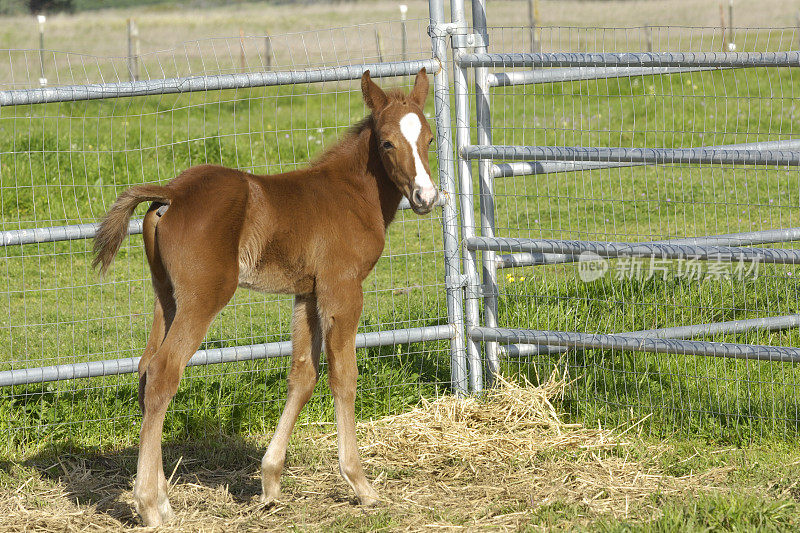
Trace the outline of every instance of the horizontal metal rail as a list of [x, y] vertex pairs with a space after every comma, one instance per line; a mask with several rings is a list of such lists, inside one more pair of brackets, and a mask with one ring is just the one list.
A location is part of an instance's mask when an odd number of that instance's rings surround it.
[[714, 342], [691, 340], [658, 338], [634, 336], [621, 334], [593, 334], [573, 332], [500, 328], [475, 327], [470, 330], [469, 335], [473, 340], [487, 342], [531, 344], [539, 344], [587, 349], [601, 349], [623, 351], [636, 351], [660, 353], [698, 355], [729, 358], [796, 363], [800, 361], [800, 348]]
[[498, 344], [498, 351], [500, 355], [509, 358], [517, 358], [542, 355], [557, 354], [562, 354], [567, 352], [569, 348], [561, 346], [556, 346], [529, 344]]
[[475, 159], [570, 161], [587, 161], [658, 164], [718, 164], [800, 166], [800, 151], [780, 150], [697, 148], [637, 148], [615, 147], [575, 147], [541, 146], [477, 145], [468, 145], [461, 148], [461, 157], [470, 160]]
[[[800, 314], [789, 315], [751, 319], [746, 319], [712, 323], [643, 330], [614, 334], [630, 337], [636, 337], [672, 339], [688, 339], [723, 334], [731, 334], [755, 331], [777, 331], [800, 327]], [[531, 344], [500, 345], [501, 352], [510, 357], [566, 352], [569, 348], [562, 346], [547, 346]]]
[[544, 265], [570, 263], [578, 261], [579, 256], [572, 254], [531, 253], [525, 252], [518, 252], [520, 253], [502, 254], [496, 255], [495, 260], [496, 268], [500, 269]]
[[675, 239], [653, 241], [653, 244], [664, 244], [679, 245], [702, 246], [714, 245], [719, 246], [745, 246], [771, 243], [800, 241], [800, 226], [795, 228], [775, 229], [734, 233]]
[[717, 67], [661, 67], [651, 66], [649, 67], [577, 67], [542, 69], [523, 71], [501, 72], [488, 74], [488, 82], [491, 87], [495, 87], [579, 81], [604, 79], [624, 77], [631, 77], [665, 75], [717, 70]]
[[[0, 232], [0, 246], [8, 246], [73, 240], [94, 238], [99, 226], [98, 222], [82, 224], [4, 231]], [[128, 235], [142, 234], [142, 219], [134, 219], [129, 222]], [[411, 209], [409, 201], [404, 197], [397, 209], [406, 210]], [[446, 200], [445, 195], [441, 194], [436, 206], [443, 206]]]
[[456, 55], [455, 60], [458, 65], [464, 67], [689, 67], [710, 67], [715, 68], [736, 67], [740, 68], [753, 67], [800, 67], [800, 51], [788, 51], [786, 52], [674, 52], [606, 53], [571, 53], [561, 52], [539, 53], [464, 53]]
[[[613, 168], [648, 165], [654, 163], [644, 163], [593, 161], [520, 161], [522, 162], [502, 163], [492, 165], [492, 177], [505, 177], [525, 175], [532, 175]], [[702, 147], [696, 149], [703, 150], [755, 150], [763, 152], [784, 151], [800, 152], [800, 139], [786, 139], [788, 140], [742, 143]]]
[[441, 65], [434, 59], [425, 59], [380, 63], [371, 63], [300, 70], [260, 72], [185, 77], [111, 83], [61, 86], [0, 91], [0, 106], [8, 106], [104, 99], [150, 95], [158, 95], [217, 90], [314, 83], [344, 80], [354, 80], [360, 78], [367, 69], [373, 78], [414, 75], [423, 67], [432, 73], [437, 71]]
[[[137, 372], [139, 357], [116, 359], [0, 371], [0, 386], [22, 385], [56, 381], [117, 375]], [[188, 366], [193, 366], [235, 362], [286, 356], [291, 355], [291, 340], [262, 344], [198, 350], [189, 361]], [[450, 339], [454, 334], [454, 327], [449, 325], [423, 327], [356, 334], [356, 349], [409, 343]]]
[[[636, 244], [659, 244], [705, 246], [713, 245], [722, 246], [746, 246], [772, 243], [800, 241], [800, 228], [788, 228], [784, 229], [778, 229], [736, 233], [674, 239], [645, 242]], [[523, 267], [550, 264], [561, 264], [579, 261], [579, 254], [559, 254], [519, 252], [521, 253], [497, 255], [496, 260], [497, 268]]]
[[491, 169], [492, 176], [496, 178], [529, 175], [539, 175], [611, 168], [616, 168], [636, 166], [644, 166], [648, 163], [610, 162], [586, 161], [516, 161], [518, 162], [492, 164]]
[[549, 253], [578, 255], [586, 252], [590, 252], [602, 258], [629, 257], [672, 259], [684, 259], [752, 262], [790, 264], [800, 264], [800, 250], [765, 248], [750, 248], [723, 246], [680, 244], [585, 241], [570, 241], [566, 240], [489, 237], [475, 236], [463, 240], [468, 250], [477, 250], [503, 252]]
[[[16, 230], [11, 230], [0, 232], [0, 245], [7, 246], [85, 239], [95, 238], [99, 224], [95, 223], [82, 224], [37, 228]], [[142, 234], [142, 219], [135, 219], [128, 222], [128, 235]]]

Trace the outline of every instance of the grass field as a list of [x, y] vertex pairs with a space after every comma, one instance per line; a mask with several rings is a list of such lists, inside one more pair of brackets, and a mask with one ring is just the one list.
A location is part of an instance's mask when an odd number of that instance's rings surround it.
[[[639, 424], [609, 430], [563, 423], [552, 407], [569, 387], [566, 380], [544, 380], [543, 387], [502, 388], [483, 401], [444, 398], [400, 415], [358, 425], [367, 472], [386, 501], [382, 507], [366, 510], [355, 507], [335, 467], [335, 441], [332, 424], [302, 425], [291, 441], [283, 485], [284, 500], [267, 510], [256, 501], [260, 488], [256, 465], [267, 441], [259, 435], [210, 435], [204, 440], [167, 441], [164, 466], [170, 474], [170, 496], [179, 519], [161, 531], [203, 531], [285, 529], [300, 531], [490, 530], [695, 531], [786, 531], [798, 527], [797, 500], [798, 450], [791, 442], [773, 441], [741, 448], [694, 438], [647, 439], [638, 434]], [[60, 444], [0, 461], [0, 530], [91, 531], [125, 530], [138, 525], [130, 504], [137, 449], [126, 445], [103, 450]]]
[[[627, 443], [603, 448], [545, 449], [482, 468], [453, 456], [432, 475], [413, 457], [388, 468], [389, 455], [368, 451], [370, 475], [392, 499], [390, 506], [365, 514], [352, 507], [333, 466], [332, 402], [323, 376], [292, 445], [288, 494], [295, 501], [266, 516], [251, 500], [257, 491], [255, 466], [283, 404], [287, 361], [283, 359], [190, 368], [166, 420], [167, 470], [176, 469], [176, 490], [188, 514], [210, 500], [211, 530], [222, 528], [229, 513], [253, 512], [242, 527], [350, 530], [451, 528], [645, 530], [783, 530], [797, 527], [799, 373], [789, 364], [748, 362], [677, 355], [622, 354], [589, 350], [504, 362], [505, 368], [539, 383], [557, 366], [575, 380], [553, 402], [568, 420], [593, 428], [615, 428]], [[366, 112], [355, 84], [342, 82], [306, 87], [268, 88], [0, 109], [0, 231], [96, 221], [126, 185], [166, 181], [193, 163], [218, 163], [264, 173], [293, 169], [317, 155]], [[496, 89], [492, 102], [495, 144], [677, 147], [706, 146], [797, 137], [798, 74], [792, 69], [757, 69]], [[800, 226], [800, 175], [785, 168], [665, 166], [621, 168], [497, 180], [497, 234], [505, 236], [634, 241]], [[4, 389], [0, 398], [0, 499], [44, 518], [38, 524], [1, 511], [0, 528], [102, 529], [134, 526], [128, 502], [139, 420], [132, 375]], [[0, 265], [7, 278], [0, 288], [0, 370], [139, 355], [147, 337], [152, 294], [138, 236], [125, 244], [109, 277], [102, 281], [89, 267], [91, 241], [4, 247]], [[674, 263], [650, 279], [579, 281], [574, 264], [501, 271], [501, 326], [568, 331], [612, 332], [797, 313], [799, 272], [789, 266], [759, 265], [758, 276], [685, 278]], [[85, 28], [122, 32], [124, 19], [133, 13], [140, 22], [153, 74], [191, 71], [221, 73], [239, 70], [238, 27], [258, 36], [269, 17], [271, 33], [392, 19], [396, 5], [378, 2], [367, 13], [357, 4], [287, 8], [246, 5], [207, 11], [191, 23], [177, 10], [112, 11], [51, 18], [54, 48], [115, 56], [113, 39], [100, 40]], [[440, 214], [423, 217], [401, 213], [390, 231], [386, 252], [368, 281], [361, 331], [446, 324]], [[449, 394], [449, 355], [446, 342], [430, 342], [368, 350], [359, 354], [360, 388], [356, 410], [366, 422], [407, 411], [421, 400]], [[213, 325], [203, 347], [222, 347], [288, 339], [290, 300], [241, 291]], [[623, 29], [582, 36], [569, 26], [578, 7], [604, 24], [621, 3], [542, 3], [561, 26], [543, 30], [547, 43], [620, 51], [642, 45]], [[596, 503], [619, 491], [613, 476], [598, 483], [595, 493], [558, 491], [594, 471], [598, 460], [632, 464], [657, 490], [622, 506]], [[687, 3], [623, 2], [635, 25], [645, 3], [663, 24], [704, 22], [705, 10], [686, 20]], [[111, 73], [124, 80], [117, 62], [89, 58], [49, 74], [75, 83]], [[755, 50], [789, 49], [796, 40], [792, 30], [746, 31], [740, 45]], [[377, 26], [337, 52], [340, 63], [374, 59], [373, 29], [387, 27], [387, 46], [393, 47], [396, 26]], [[287, 54], [278, 65], [314, 65], [330, 60], [330, 46], [344, 46], [345, 29], [308, 47], [309, 57]], [[663, 44], [717, 50], [714, 30], [660, 30]], [[25, 86], [38, 77], [35, 54], [10, 55], [0, 70], [20, 69], [4, 88]], [[715, 340], [800, 347], [798, 331], [718, 336]], [[491, 38], [497, 52], [525, 47], [525, 30], [498, 27]], [[497, 2], [493, 24], [516, 24], [520, 3]], [[780, 26], [782, 2], [769, 2], [751, 24]], [[492, 485], [505, 488], [502, 494], [484, 490], [476, 510], [442, 503], [446, 493], [457, 503]], [[181, 40], [232, 35], [206, 46], [155, 53]], [[417, 23], [411, 39], [412, 57], [426, 57], [424, 23]], [[545, 477], [570, 462], [581, 466], [562, 481]], [[385, 439], [362, 428], [366, 450], [377, 450]], [[273, 41], [292, 50], [315, 32]], [[243, 70], [257, 70], [258, 37]], [[5, 36], [8, 46], [23, 41], [23, 29]], [[425, 17], [425, 3], [411, 3], [411, 16]], [[110, 478], [105, 488], [88, 481]], [[221, 54], [199, 63], [207, 51]]]

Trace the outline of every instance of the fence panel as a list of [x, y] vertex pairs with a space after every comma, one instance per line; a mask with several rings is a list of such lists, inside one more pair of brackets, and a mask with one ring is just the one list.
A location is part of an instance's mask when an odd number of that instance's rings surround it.
[[[138, 430], [135, 366], [147, 339], [153, 303], [149, 275], [139, 236], [127, 238], [106, 280], [90, 269], [93, 226], [124, 188], [139, 183], [164, 183], [192, 164], [215, 163], [259, 173], [277, 173], [305, 165], [366, 114], [357, 80], [367, 64], [385, 85], [410, 89], [414, 74], [423, 65], [434, 71], [426, 20], [411, 20], [404, 33], [397, 22], [270, 36], [269, 61], [264, 57], [265, 36], [194, 41], [168, 51], [142, 55], [139, 82], [129, 82], [126, 58], [100, 58], [57, 52], [45, 53], [45, 73], [51, 87], [39, 88], [38, 50], [9, 50], [0, 53], [0, 101], [0, 225], [5, 283], [0, 289], [0, 386], [0, 440], [11, 444], [60, 438], [80, 445], [123, 445], [134, 440]], [[359, 334], [360, 393], [356, 408], [364, 418], [392, 412], [451, 386], [450, 340], [454, 330], [448, 323], [441, 210], [423, 218], [402, 210], [388, 233], [385, 253], [365, 285], [365, 303]], [[262, 431], [276, 420], [285, 394], [291, 299], [240, 290], [213, 324], [171, 408], [166, 427], [170, 436], [199, 431]], [[309, 420], [330, 420], [332, 403], [323, 378], [319, 393], [305, 411]], [[384, 51], [374, 49], [374, 32], [381, 32]], [[407, 57], [401, 57], [401, 40], [406, 33]], [[137, 234], [141, 227], [135, 216], [130, 231]], [[425, 113], [432, 117], [434, 106], [431, 98]]]
[[[795, 30], [737, 29], [736, 54], [724, 54], [718, 30], [702, 28], [651, 28], [652, 54], [646, 49], [645, 28], [539, 28], [541, 54], [530, 53], [529, 28], [489, 27], [489, 51], [467, 50], [455, 59], [464, 68], [487, 66], [492, 142], [458, 147], [463, 160], [491, 161], [493, 236], [478, 226], [464, 242], [467, 249], [496, 255], [497, 288], [484, 277], [477, 289], [485, 304], [498, 297], [497, 324], [468, 328], [470, 339], [486, 342], [486, 356], [491, 366], [491, 344], [499, 342], [500, 364], [536, 375], [559, 363], [577, 380], [572, 402], [581, 415], [604, 424], [621, 423], [653, 414], [667, 430], [746, 433], [745, 428], [796, 433], [800, 416], [800, 376], [795, 368], [800, 340], [798, 333], [797, 229], [800, 225], [800, 158], [796, 103], [800, 87]], [[471, 133], [472, 142], [479, 138], [479, 124]], [[481, 99], [479, 87], [470, 94]]]
[[[6, 307], [0, 319], [1, 432], [10, 444], [59, 437], [81, 444], [124, 444], [135, 439], [138, 414], [134, 368], [147, 336], [152, 295], [139, 237], [127, 240], [108, 279], [100, 280], [89, 267], [93, 225], [123, 188], [140, 183], [163, 183], [194, 163], [218, 163], [264, 174], [290, 170], [307, 163], [366, 113], [356, 80], [365, 68], [388, 81], [426, 66], [434, 76], [434, 93], [426, 112], [437, 121], [438, 158], [431, 158], [449, 202], [427, 218], [401, 212], [389, 233], [385, 253], [368, 282], [358, 342], [362, 348], [359, 408], [362, 417], [384, 414], [446, 389], [479, 391], [496, 370], [520, 369], [533, 378], [559, 363], [578, 379], [571, 401], [580, 415], [609, 424], [656, 414], [661, 428], [738, 433], [745, 427], [796, 432], [799, 418], [797, 301], [800, 228], [800, 138], [796, 124], [796, 94], [800, 89], [796, 30], [736, 29], [736, 54], [717, 52], [728, 45], [716, 29], [672, 27], [629, 28], [485, 27], [484, 2], [473, 1], [471, 29], [462, 2], [451, 3], [451, 23], [445, 23], [442, 4], [431, 0], [431, 20], [376, 24], [276, 36], [197, 40], [170, 51], [141, 55], [139, 81], [130, 82], [128, 58], [99, 58], [54, 52], [45, 54], [45, 74], [52, 86], [40, 88], [39, 51], [10, 50], [0, 53], [0, 132], [0, 231], [7, 282], [0, 292]], [[168, 434], [207, 430], [261, 431], [275, 419], [285, 392], [291, 300], [241, 291], [213, 325], [169, 414]], [[314, 421], [330, 418], [330, 396], [320, 393], [304, 413]], [[451, 103], [447, 44], [455, 48]], [[452, 103], [456, 155], [453, 159], [449, 122]], [[458, 195], [451, 177], [457, 166], [461, 180]], [[410, 76], [394, 83], [408, 89]], [[462, 250], [457, 249], [459, 214]], [[372, 40], [381, 33], [382, 51]]]

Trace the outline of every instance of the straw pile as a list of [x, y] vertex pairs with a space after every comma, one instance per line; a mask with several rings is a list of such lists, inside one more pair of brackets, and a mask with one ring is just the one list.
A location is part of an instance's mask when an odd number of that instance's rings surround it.
[[549, 381], [537, 388], [527, 383], [521, 386], [500, 377], [496, 388], [489, 389], [484, 398], [468, 398], [444, 397], [432, 402], [423, 400], [420, 406], [409, 412], [364, 424], [372, 452], [384, 460], [401, 464], [413, 464], [419, 468], [438, 469], [448, 464], [460, 464], [474, 470], [505, 465], [510, 458], [522, 459], [532, 458], [543, 450], [587, 449], [609, 449], [621, 444], [614, 439], [610, 431], [599, 429], [587, 429], [578, 424], [569, 424], [562, 422], [551, 400], [562, 398], [569, 383], [554, 373]]
[[[633, 444], [637, 422], [624, 430], [593, 429], [563, 422], [552, 402], [562, 399], [570, 383], [554, 371], [547, 382], [537, 388], [526, 382], [519, 384], [503, 379], [481, 399], [445, 397], [432, 402], [423, 401], [419, 407], [409, 412], [364, 424], [367, 462], [377, 468], [393, 466], [413, 471], [415, 482], [428, 478], [424, 486], [440, 486], [441, 492], [428, 494], [438, 507], [461, 506], [467, 501], [488, 510], [483, 517], [472, 516], [474, 525], [516, 526], [536, 513], [539, 508], [557, 502], [561, 505], [580, 503], [590, 515], [608, 514], [621, 518], [627, 517], [635, 506], [637, 515], [652, 517], [657, 510], [652, 495], [658, 492], [659, 498], [711, 489], [726, 476], [727, 468], [677, 478], [659, 473], [654, 463], [660, 451], [652, 446], [647, 451], [648, 467], [632, 460], [626, 450]], [[514, 509], [511, 513], [494, 512], [501, 507]]]
[[[606, 515], [643, 521], [658, 514], [658, 502], [672, 495], [688, 496], [698, 491], [712, 490], [727, 477], [725, 468], [685, 477], [666, 476], [657, 468], [659, 448], [645, 447], [635, 438], [636, 425], [617, 431], [563, 423], [555, 407], [570, 383], [556, 373], [540, 387], [503, 381], [481, 399], [444, 397], [433, 401], [424, 401], [412, 411], [359, 425], [361, 451], [367, 473], [386, 502], [381, 508], [366, 510], [354, 505], [352, 494], [337, 472], [335, 432], [311, 427], [299, 428], [302, 436], [291, 445], [283, 484], [284, 500], [268, 510], [257, 503], [260, 489], [257, 467], [266, 440], [242, 440], [212, 450], [200, 443], [164, 447], [167, 471], [176, 470], [169, 494], [179, 520], [163, 531], [212, 531], [296, 527], [309, 530], [386, 528], [394, 530], [513, 529], [539, 521], [549, 511], [548, 525], [558, 527], [581, 526]], [[131, 490], [136, 448], [95, 456], [61, 455], [54, 466], [52, 458], [7, 464], [0, 474], [0, 531], [103, 531], [124, 529], [137, 525], [132, 509]], [[647, 464], [629, 458], [633, 443]]]

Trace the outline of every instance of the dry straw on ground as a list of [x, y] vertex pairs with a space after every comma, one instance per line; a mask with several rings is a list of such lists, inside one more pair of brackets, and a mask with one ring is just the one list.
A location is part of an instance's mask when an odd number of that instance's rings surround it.
[[[162, 530], [242, 530], [296, 526], [303, 530], [388, 529], [392, 530], [514, 528], [533, 522], [548, 508], [577, 507], [581, 512], [564, 517], [564, 525], [610, 516], [645, 520], [658, 513], [655, 493], [661, 498], [710, 490], [726, 475], [725, 469], [677, 478], [660, 473], [653, 458], [660, 450], [645, 448], [646, 464], [629, 458], [636, 425], [624, 430], [593, 429], [563, 422], [552, 402], [562, 398], [570, 383], [555, 373], [539, 388], [503, 380], [482, 399], [445, 397], [423, 402], [410, 412], [360, 424], [361, 446], [366, 468], [386, 501], [381, 508], [365, 510], [356, 506], [336, 467], [335, 433], [308, 428], [291, 448], [284, 481], [284, 500], [268, 510], [258, 504], [259, 482], [256, 469], [263, 442], [235, 442], [213, 452], [200, 445], [167, 447], [166, 459], [175, 471], [170, 495], [179, 520]], [[48, 465], [43, 459], [8, 466], [0, 497], [0, 530], [66, 531], [123, 529], [137, 525], [131, 506], [131, 479], [136, 449], [92, 457], [64, 456]]]
[[[633, 442], [635, 424], [625, 430], [592, 429], [562, 421], [551, 400], [562, 398], [570, 383], [554, 372], [549, 380], [539, 387], [499, 379], [499, 384], [482, 399], [445, 397], [433, 402], [427, 402], [410, 412], [365, 424], [371, 464], [375, 467], [392, 465], [414, 468], [416, 480], [428, 479], [426, 486], [440, 485], [449, 487], [450, 496], [431, 494], [431, 498], [445, 507], [459, 507], [467, 499], [489, 512], [484, 518], [492, 524], [513, 526], [534, 514], [541, 507], [556, 502], [563, 504], [581, 503], [590, 514], [609, 513], [617, 517], [626, 517], [635, 506], [638, 514], [655, 512], [649, 497], [657, 492], [661, 496], [709, 489], [724, 470], [677, 478], [664, 475], [629, 459], [626, 450]], [[515, 512], [490, 516], [498, 507], [515, 508]], [[650, 448], [654, 456], [659, 450]]]

